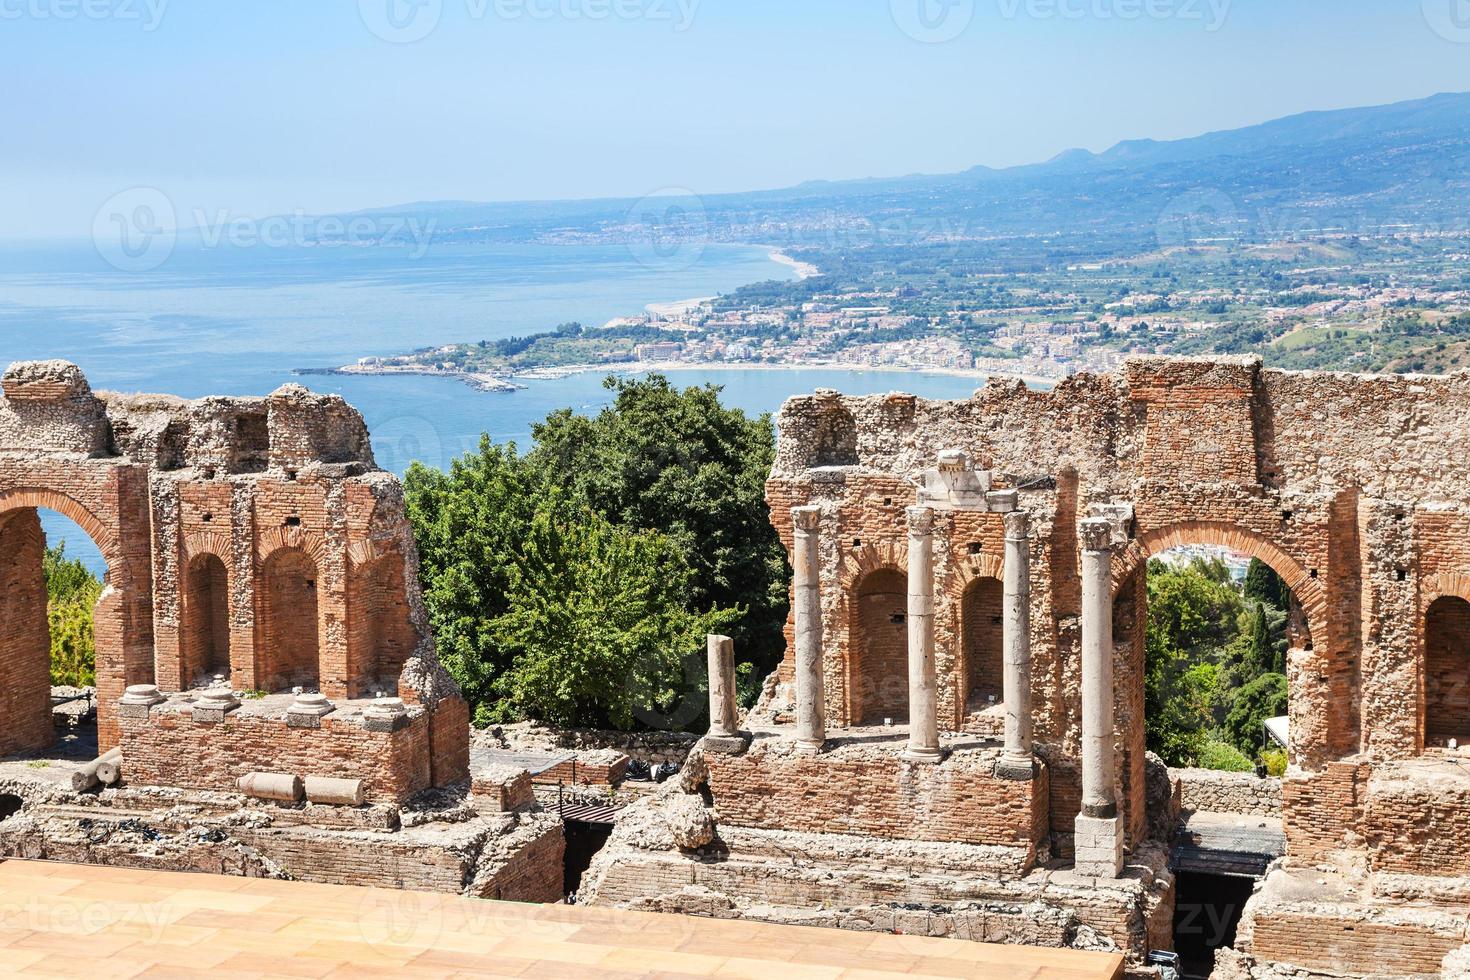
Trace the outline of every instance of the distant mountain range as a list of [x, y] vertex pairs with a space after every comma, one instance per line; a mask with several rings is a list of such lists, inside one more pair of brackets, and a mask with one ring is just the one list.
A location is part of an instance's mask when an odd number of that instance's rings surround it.
[[1101, 254], [1222, 239], [1271, 239], [1349, 234], [1376, 235], [1406, 231], [1470, 231], [1470, 93], [1456, 93], [1382, 106], [1300, 114], [1249, 127], [1172, 141], [1129, 140], [1098, 154], [1074, 149], [1043, 163], [997, 170], [980, 166], [957, 174], [806, 183], [787, 189], [696, 197], [683, 193], [634, 200], [599, 200], [521, 203], [425, 202], [359, 213], [435, 220], [437, 239], [504, 241], [645, 241], [665, 249], [687, 239], [808, 246], [829, 251], [871, 246], [919, 246], [948, 241], [1028, 241]]

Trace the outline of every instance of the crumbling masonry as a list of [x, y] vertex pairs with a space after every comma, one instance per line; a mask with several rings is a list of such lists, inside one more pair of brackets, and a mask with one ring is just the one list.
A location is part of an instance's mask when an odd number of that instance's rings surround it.
[[1287, 850], [1258, 889], [1220, 973], [1284, 965], [1337, 974], [1431, 975], [1470, 938], [1470, 754], [1453, 746], [1470, 742], [1470, 376], [1407, 378], [1265, 371], [1257, 360], [1136, 358], [1118, 376], [1077, 375], [1047, 392], [995, 381], [964, 402], [896, 395], [849, 398], [826, 390], [785, 403], [767, 501], [795, 568], [786, 660], [738, 734], [721, 729], [696, 749], [680, 782], [626, 817], [584, 881], [584, 899], [601, 903], [1058, 945], [1116, 946], [1133, 956], [1170, 945], [1174, 897], [1167, 844], [1179, 821], [1181, 777], [1145, 755], [1143, 680], [1148, 558], [1183, 544], [1220, 545], [1260, 558], [1282, 576], [1297, 599], [1289, 621], [1290, 769], [1277, 790], [1191, 789], [1189, 798], [1280, 817]]
[[[267, 873], [543, 899], [559, 898], [561, 832], [555, 820], [534, 813], [477, 812], [470, 790], [467, 707], [437, 659], [418, 588], [416, 553], [397, 479], [376, 467], [364, 421], [342, 399], [287, 385], [266, 398], [181, 398], [95, 394], [74, 364], [52, 361], [12, 365], [4, 374], [0, 416], [0, 756], [44, 757], [54, 742], [42, 533], [37, 508], [58, 510], [88, 532], [107, 562], [106, 587], [95, 609], [98, 739], [100, 751], [120, 750], [120, 788], [81, 794], [96, 777], [67, 765], [0, 768], [0, 790], [25, 807], [0, 825], [0, 853]], [[196, 847], [201, 829], [214, 849]], [[141, 828], [144, 847], [126, 841]]]

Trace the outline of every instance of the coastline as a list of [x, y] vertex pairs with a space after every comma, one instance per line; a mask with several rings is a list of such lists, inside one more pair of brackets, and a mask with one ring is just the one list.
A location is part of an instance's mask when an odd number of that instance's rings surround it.
[[514, 374], [509, 377], [523, 381], [550, 380], [582, 373], [634, 374], [721, 370], [742, 371], [799, 371], [808, 370], [849, 371], [854, 373], [925, 374], [971, 378], [982, 381], [994, 378], [1020, 380], [1030, 385], [1052, 387], [1063, 379], [1021, 373], [942, 367], [912, 367], [896, 365], [867, 365], [838, 362], [781, 362], [658, 361], [654, 362], [623, 362], [612, 364], [594, 364], [535, 369]]
[[778, 246], [769, 246], [768, 258], [772, 261], [793, 268], [796, 272], [796, 279], [800, 281], [820, 275], [820, 270], [816, 265], [794, 258], [787, 254]]
[[[1062, 379], [1016, 372], [934, 366], [876, 365], [831, 361], [750, 362], [746, 361], [677, 361], [664, 360], [577, 364], [531, 368], [504, 374], [442, 370], [416, 365], [367, 366], [356, 364], [333, 368], [298, 368], [293, 373], [301, 375], [393, 376], [398, 375], [438, 377], [458, 381], [482, 392], [511, 392], [525, 389], [528, 382], [554, 380], [587, 373], [626, 375], [688, 371], [843, 371], [855, 373], [921, 374], [968, 378], [984, 383], [992, 379], [1019, 380], [1030, 386], [1050, 388]], [[716, 298], [711, 296], [646, 304], [645, 311], [656, 316], [674, 317]], [[771, 246], [768, 254], [771, 260], [795, 270], [797, 281], [821, 274], [816, 266], [785, 254], [779, 247]]]
[[[704, 304], [719, 298], [717, 295], [664, 302], [651, 302], [644, 306], [645, 312], [656, 316], [670, 318], [679, 316]], [[767, 256], [770, 261], [794, 269], [796, 281], [802, 281], [820, 275], [820, 269], [814, 264], [796, 259], [786, 253], [778, 246], [760, 246], [768, 249]]]
[[816, 370], [903, 375], [923, 374], [970, 378], [984, 383], [992, 379], [1019, 380], [1034, 388], [1051, 388], [1062, 379], [1020, 373], [937, 367], [909, 367], [894, 365], [863, 365], [838, 362], [729, 362], [659, 361], [572, 365], [529, 369], [506, 376], [423, 369], [345, 367], [341, 368], [300, 368], [293, 371], [296, 375], [397, 376], [426, 376], [458, 381], [476, 390], [493, 393], [509, 393], [528, 388], [525, 382], [550, 381], [586, 373], [602, 373], [612, 375], [631, 375], [688, 371], [793, 371]]

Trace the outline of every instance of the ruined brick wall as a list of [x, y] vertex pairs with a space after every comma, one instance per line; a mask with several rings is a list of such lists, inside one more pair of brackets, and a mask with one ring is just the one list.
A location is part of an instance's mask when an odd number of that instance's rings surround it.
[[1048, 805], [1045, 774], [1029, 782], [995, 778], [996, 753], [972, 755], [942, 767], [902, 764], [890, 752], [845, 745], [816, 758], [794, 754], [788, 746], [772, 746], [758, 740], [749, 752], [735, 757], [708, 753], [709, 787], [715, 799], [719, 825], [807, 832], [869, 835], [881, 838], [1016, 846], [1024, 849], [1027, 866], [1047, 832]]
[[298, 728], [285, 725], [283, 716], [269, 717], [238, 709], [217, 723], [195, 722], [187, 712], [155, 709], [147, 719], [122, 718], [122, 739], [129, 783], [212, 790], [230, 790], [239, 777], [257, 770], [363, 780], [367, 802], [398, 802], [431, 785], [427, 713], [392, 732], [371, 732], [352, 720], [324, 717], [319, 728]]
[[[1470, 598], [1470, 373], [1435, 379], [1265, 371], [1256, 358], [1188, 359], [1132, 358], [1118, 375], [1078, 375], [1042, 392], [1011, 382], [992, 382], [964, 401], [933, 401], [900, 394], [848, 398], [828, 390], [788, 400], [778, 417], [779, 449], [766, 492], [774, 525], [791, 548], [790, 507], [813, 504], [822, 508], [819, 546], [828, 722], [839, 728], [870, 717], [862, 692], [907, 686], [898, 656], [872, 652], [879, 616], [865, 614], [863, 581], [878, 569], [907, 570], [905, 507], [915, 503], [915, 485], [945, 449], [964, 450], [994, 489], [1016, 489], [1031, 520], [1033, 720], [1037, 741], [1059, 757], [1075, 757], [1080, 720], [1078, 522], [1094, 504], [1129, 504], [1134, 517], [1114, 561], [1120, 646], [1116, 682], [1121, 802], [1134, 839], [1144, 830], [1142, 628], [1147, 612], [1141, 572], [1151, 556], [1184, 544], [1217, 544], [1260, 558], [1284, 577], [1298, 601], [1289, 629], [1290, 757], [1300, 772], [1326, 777], [1341, 760], [1406, 761], [1451, 737], [1470, 742], [1470, 659], [1463, 651], [1470, 615], [1441, 597]], [[963, 595], [975, 578], [1000, 575], [1003, 544], [996, 515], [940, 512], [935, 523], [935, 631], [942, 728], [966, 728], [969, 677]], [[1350, 815], [1363, 816], [1351, 799], [1314, 821], [1317, 807], [1288, 785], [1284, 805], [1304, 807], [1293, 827], [1305, 852], [1318, 840], [1351, 838]], [[777, 719], [788, 702], [795, 652], [789, 647], [772, 707]], [[1426, 633], [1430, 608], [1455, 609]]]
[[[397, 480], [376, 468], [363, 419], [341, 399], [289, 385], [264, 398], [210, 398], [188, 401], [168, 396], [95, 394], [79, 370], [64, 361], [13, 364], [4, 374], [0, 413], [0, 578], [11, 585], [3, 601], [21, 601], [40, 576], [36, 508], [51, 508], [74, 520], [94, 539], [107, 565], [107, 587], [96, 610], [99, 737], [104, 749], [119, 742], [118, 701], [127, 685], [155, 684], [168, 693], [208, 684], [215, 674], [226, 674], [235, 691], [288, 691], [296, 685], [319, 690], [335, 703], [383, 692], [435, 711], [444, 721], [429, 744], [428, 725], [414, 726], [418, 775], [382, 775], [395, 785], [428, 784], [429, 756], [445, 760], [434, 768], [459, 779], [467, 772], [467, 736], [459, 693], [437, 660], [417, 582], [418, 560]], [[39, 716], [50, 704], [37, 678], [48, 663], [43, 601], [27, 606], [41, 616], [7, 615], [0, 624], [0, 753], [40, 748]], [[368, 759], [376, 750], [362, 732], [327, 734], [323, 730], [261, 731], [223, 752], [256, 757], [256, 769], [309, 743], [324, 766], [351, 759], [359, 744]], [[189, 772], [198, 732], [175, 740], [158, 737], [156, 758], [129, 758], [129, 766], [168, 784], [174, 759]]]

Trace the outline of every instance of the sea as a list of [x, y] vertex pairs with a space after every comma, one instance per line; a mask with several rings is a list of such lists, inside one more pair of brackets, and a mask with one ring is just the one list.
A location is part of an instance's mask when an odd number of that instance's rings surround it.
[[[401, 474], [413, 460], [441, 468], [477, 445], [482, 434], [529, 449], [532, 425], [560, 407], [593, 414], [611, 401], [600, 371], [529, 382], [515, 392], [480, 392], [450, 378], [298, 375], [296, 369], [341, 366], [364, 356], [400, 353], [425, 346], [525, 335], [575, 321], [591, 327], [644, 311], [646, 305], [714, 295], [757, 281], [793, 279], [798, 272], [763, 247], [714, 244], [670, 257], [620, 245], [490, 245], [435, 243], [426, 248], [384, 245], [234, 244], [180, 239], [162, 262], [140, 270], [85, 242], [0, 245], [0, 365], [23, 359], [63, 358], [79, 364], [95, 389], [181, 395], [263, 395], [288, 382], [342, 395], [362, 413], [371, 429], [378, 465]], [[861, 394], [902, 390], [930, 397], [965, 398], [980, 381], [941, 373], [814, 369], [699, 368], [669, 372], [677, 385], [719, 384], [724, 402], [752, 413], [775, 412], [787, 397], [823, 387]], [[58, 513], [43, 514], [48, 541], [65, 541], [68, 554], [102, 571], [102, 559], [84, 532]]]

